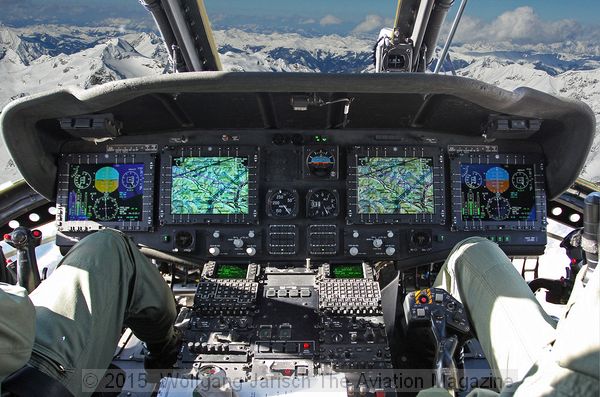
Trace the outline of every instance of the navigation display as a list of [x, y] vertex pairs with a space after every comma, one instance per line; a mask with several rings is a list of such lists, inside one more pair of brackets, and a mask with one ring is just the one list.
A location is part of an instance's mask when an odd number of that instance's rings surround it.
[[476, 220], [487, 221], [536, 221], [536, 211], [534, 181], [534, 169], [532, 165], [480, 164], [460, 164], [462, 204], [462, 219], [466, 221]]
[[434, 196], [434, 182], [433, 159], [425, 157], [359, 157], [357, 167], [357, 194], [358, 198], [357, 209], [357, 214], [431, 214], [435, 213]]
[[238, 157], [175, 157], [172, 161], [171, 213], [186, 215], [220, 215], [249, 214], [249, 174], [246, 158]]
[[219, 279], [245, 279], [247, 274], [247, 267], [243, 265], [222, 264], [217, 267], [216, 278]]
[[335, 279], [358, 279], [364, 277], [362, 264], [332, 264], [330, 269], [331, 271], [331, 277]]
[[68, 184], [67, 221], [100, 221], [123, 222], [135, 222], [142, 221], [143, 212], [144, 164], [70, 164], [68, 170], [69, 180]]

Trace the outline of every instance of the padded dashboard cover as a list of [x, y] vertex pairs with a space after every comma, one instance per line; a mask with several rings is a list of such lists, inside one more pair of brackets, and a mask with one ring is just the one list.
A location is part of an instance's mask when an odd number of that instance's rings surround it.
[[353, 98], [347, 128], [366, 128], [405, 131], [441, 131], [457, 137], [482, 135], [481, 126], [492, 113], [544, 120], [540, 130], [529, 138], [540, 145], [546, 157], [546, 171], [548, 198], [554, 198], [567, 189], [579, 175], [591, 146], [595, 130], [595, 114], [582, 102], [557, 97], [528, 88], [519, 88], [511, 92], [479, 81], [461, 77], [429, 74], [346, 74], [194, 72], [116, 81], [89, 89], [65, 88], [16, 100], [7, 106], [1, 114], [0, 125], [5, 143], [21, 174], [33, 189], [52, 201], [55, 195], [58, 153], [64, 142], [77, 139], [60, 129], [58, 119], [87, 114], [111, 113], [124, 122], [123, 134], [140, 136], [165, 132], [225, 128], [314, 129], [340, 128], [340, 123], [332, 123], [331, 111], [294, 112], [290, 105], [291, 96], [298, 93], [318, 93], [319, 98], [330, 99]]

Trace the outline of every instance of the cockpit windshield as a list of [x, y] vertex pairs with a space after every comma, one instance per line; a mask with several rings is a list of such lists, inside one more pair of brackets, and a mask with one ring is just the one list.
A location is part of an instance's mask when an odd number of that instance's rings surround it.
[[[3, 3], [0, 18], [0, 74], [3, 78], [0, 88], [0, 109], [13, 100], [39, 92], [72, 86], [87, 88], [115, 80], [168, 73], [173, 71], [169, 55], [150, 13], [136, 1], [29, 0]], [[600, 13], [600, 5], [582, 0], [568, 3], [531, 1], [517, 2], [477, 1], [468, 4], [441, 72], [477, 79], [510, 90], [523, 85], [553, 94], [587, 101], [596, 114], [600, 113], [600, 94], [594, 89], [599, 75], [600, 59], [596, 40], [600, 32], [593, 19]], [[341, 73], [374, 73], [373, 51], [380, 29], [395, 26], [396, 1], [368, 2], [357, 0], [287, 2], [264, 0], [254, 2], [205, 0], [205, 8], [210, 21], [223, 70], [234, 71]], [[13, 160], [0, 142], [0, 191], [21, 179]], [[597, 137], [581, 177], [596, 182], [600, 182], [600, 141]], [[433, 70], [458, 7], [453, 5], [442, 26], [436, 50], [426, 71]]]

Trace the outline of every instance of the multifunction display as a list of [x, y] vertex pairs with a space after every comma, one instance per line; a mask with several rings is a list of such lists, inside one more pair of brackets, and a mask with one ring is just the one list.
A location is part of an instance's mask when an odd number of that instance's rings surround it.
[[358, 198], [357, 209], [358, 214], [433, 214], [435, 210], [434, 203], [433, 168], [433, 158], [403, 157], [359, 157], [357, 169]]
[[254, 223], [257, 219], [258, 211], [258, 168], [259, 160], [258, 149], [254, 147], [231, 147], [196, 146], [165, 149], [161, 157], [160, 204], [159, 218], [163, 224], [206, 224], [210, 223], [225, 224], [235, 223], [244, 224]]
[[483, 164], [461, 164], [461, 192], [463, 197], [461, 214], [463, 220], [530, 221], [536, 221], [536, 210], [534, 180], [534, 170], [532, 165]]
[[402, 223], [430, 223], [445, 224], [445, 218], [443, 156], [439, 148], [431, 147], [391, 146], [356, 146], [349, 151], [347, 188], [348, 196], [348, 218], [352, 224]]
[[249, 184], [249, 172], [246, 158], [234, 157], [173, 157], [172, 165], [171, 214], [205, 214], [214, 215], [249, 214], [248, 190]]
[[153, 226], [154, 180], [154, 171], [156, 156], [152, 154], [120, 154], [98, 153], [83, 153], [81, 154], [67, 154], [61, 157], [59, 165], [57, 204], [57, 227], [59, 231], [71, 231], [86, 232], [108, 227], [126, 231], [146, 231]]
[[453, 222], [459, 230], [545, 230], [546, 218], [546, 202], [544, 184], [544, 166], [539, 156], [518, 154], [491, 154], [479, 153], [459, 156], [452, 160], [452, 188]]
[[143, 216], [143, 198], [144, 164], [69, 164], [69, 173], [68, 201], [67, 212], [67, 221], [141, 221]]

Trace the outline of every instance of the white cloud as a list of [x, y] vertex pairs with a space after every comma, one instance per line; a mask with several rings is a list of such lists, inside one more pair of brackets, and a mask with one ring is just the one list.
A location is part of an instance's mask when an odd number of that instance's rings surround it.
[[394, 21], [390, 18], [384, 18], [378, 15], [372, 14], [368, 14], [362, 22], [357, 25], [352, 31], [354, 33], [366, 33], [371, 32], [386, 26], [392, 27]]
[[339, 18], [334, 16], [334, 15], [329, 14], [320, 19], [319, 23], [321, 26], [334, 25], [340, 24], [343, 21]]
[[508, 42], [516, 44], [526, 44], [555, 43], [573, 40], [590, 39], [598, 36], [600, 32], [598, 28], [586, 28], [576, 21], [571, 19], [564, 19], [553, 21], [542, 20], [535, 12], [534, 8], [527, 6], [523, 6], [502, 14], [492, 21], [488, 23], [466, 16], [462, 20], [456, 35], [456, 42], [462, 43], [479, 42]]

